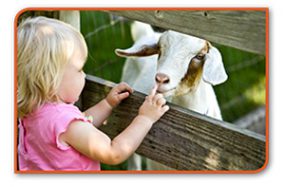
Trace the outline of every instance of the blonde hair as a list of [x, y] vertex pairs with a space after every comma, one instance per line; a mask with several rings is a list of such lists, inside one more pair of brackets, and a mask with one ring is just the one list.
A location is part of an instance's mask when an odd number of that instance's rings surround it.
[[17, 38], [18, 40], [17, 46], [18, 51], [17, 55], [18, 63], [17, 71], [18, 88], [17, 93], [18, 117], [23, 117], [28, 114], [33, 112], [37, 108], [46, 102], [54, 102], [58, 100], [57, 95], [57, 90], [63, 75], [65, 65], [69, 62], [74, 51], [80, 49], [85, 57], [87, 57], [87, 47], [83, 37], [80, 33], [71, 26], [58, 20], [42, 17], [38, 17], [34, 18], [29, 18], [20, 24], [18, 28]]

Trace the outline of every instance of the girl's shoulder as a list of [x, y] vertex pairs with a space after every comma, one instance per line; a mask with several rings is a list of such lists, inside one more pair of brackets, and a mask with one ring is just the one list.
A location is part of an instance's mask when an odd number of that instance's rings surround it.
[[38, 112], [57, 112], [55, 113], [62, 112], [67, 112], [71, 111], [73, 112], [77, 112], [81, 113], [77, 106], [73, 105], [74, 104], [58, 103], [47, 103], [43, 104], [40, 108]]
[[44, 103], [43, 105], [39, 107], [36, 111], [32, 113], [29, 117], [34, 118], [34, 117], [45, 116], [48, 118], [50, 118], [49, 117], [54, 119], [57, 116], [62, 116], [62, 115], [66, 116], [71, 115], [82, 116], [82, 112], [80, 111], [78, 107], [72, 104], [60, 103]]
[[31, 114], [22, 119], [27, 125], [36, 123], [37, 124], [50, 124], [45, 127], [51, 128], [49, 127], [56, 126], [68, 126], [71, 121], [78, 120], [91, 123], [89, 122], [92, 122], [87, 118], [85, 116], [76, 106], [72, 104], [60, 103], [45, 103], [34, 112]]

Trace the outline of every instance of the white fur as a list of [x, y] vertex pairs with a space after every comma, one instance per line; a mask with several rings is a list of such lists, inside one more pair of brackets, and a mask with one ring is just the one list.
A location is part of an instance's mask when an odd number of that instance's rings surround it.
[[[125, 50], [117, 49], [116, 52], [119, 56], [123, 56], [128, 57], [123, 70], [122, 81], [124, 81], [131, 85], [136, 90], [148, 94], [155, 83], [155, 77], [157, 73], [163, 73], [169, 77], [169, 82], [165, 84], [160, 84], [158, 88], [159, 92], [163, 93], [167, 100], [184, 107], [214, 118], [222, 120], [222, 118], [219, 107], [212, 85], [220, 84], [226, 80], [227, 76], [223, 66], [222, 58], [218, 50], [211, 45], [203, 66], [202, 78], [200, 79], [195, 87], [190, 88], [180, 85], [181, 81], [187, 72], [189, 63], [203, 48], [208, 43], [205, 40], [195, 37], [172, 31], [167, 31], [161, 34], [155, 33], [148, 24], [136, 22], [132, 25], [132, 33], [135, 44], [130, 48]], [[137, 57], [131, 53], [133, 53], [140, 50], [146, 46], [150, 46], [159, 43], [160, 56], [159, 60], [157, 55], [142, 57]], [[138, 170], [141, 169], [139, 163], [140, 165], [139, 157], [135, 156], [134, 160], [129, 162], [130, 166], [129, 168]], [[149, 160], [148, 159], [147, 164], [148, 169], [166, 169], [168, 168]]]

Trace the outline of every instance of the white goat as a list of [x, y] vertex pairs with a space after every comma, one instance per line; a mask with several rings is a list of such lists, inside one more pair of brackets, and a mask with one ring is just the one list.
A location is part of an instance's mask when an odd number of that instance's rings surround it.
[[[122, 80], [130, 84], [136, 90], [148, 94], [154, 84], [158, 84], [158, 92], [162, 93], [169, 101], [208, 116], [218, 119], [222, 119], [219, 106], [212, 86], [222, 83], [227, 80], [227, 75], [224, 68], [220, 52], [207, 41], [199, 38], [172, 31], [167, 31], [161, 34], [157, 33], [152, 30], [151, 26], [140, 22], [134, 22], [131, 27], [132, 36], [135, 42], [131, 48], [123, 50], [119, 49], [114, 50], [118, 56], [127, 57], [123, 71]], [[141, 170], [139, 157], [136, 156], [129, 161], [129, 169]], [[153, 161], [147, 160], [147, 166], [149, 170], [162, 169], [169, 169]]]

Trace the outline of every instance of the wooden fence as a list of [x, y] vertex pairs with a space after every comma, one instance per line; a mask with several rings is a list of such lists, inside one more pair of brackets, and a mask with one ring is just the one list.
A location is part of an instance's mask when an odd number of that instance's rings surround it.
[[[266, 158], [266, 154], [265, 137], [247, 130], [240, 129], [231, 124], [210, 118], [169, 103], [170, 109], [153, 127], [136, 152], [149, 158], [179, 170], [256, 170], [260, 168], [264, 165]], [[120, 104], [113, 112], [111, 116], [108, 120], [108, 124], [100, 128], [111, 137], [113, 138], [129, 125], [134, 117], [137, 115], [139, 106], [144, 102], [145, 95], [136, 92]], [[105, 97], [114, 84], [105, 80], [88, 75], [86, 79], [86, 85], [82, 94], [81, 101], [81, 106], [83, 110], [87, 109]]]
[[133, 20], [138, 20], [160, 27], [173, 30], [203, 38], [213, 42], [236, 48], [243, 50], [260, 54], [265, 54], [266, 50], [266, 9], [259, 8], [261, 9], [245, 10], [220, 10], [216, 9], [202, 10], [134, 10], [127, 11], [123, 10], [111, 10], [110, 13], [120, 16], [126, 17]]
[[[138, 8], [131, 10], [124, 10], [121, 8], [106, 8], [106, 12], [128, 18], [132, 20], [137, 20], [166, 29], [170, 29], [187, 34], [193, 35], [214, 42], [246, 51], [262, 54], [266, 54], [266, 40], [268, 39], [266, 33], [268, 30], [268, 9], [264, 8], [233, 8], [234, 10], [218, 8], [203, 8], [193, 10], [164, 8], [164, 10], [152, 8], [148, 8], [148, 10], [138, 10]], [[61, 8], [58, 8], [58, 11], [43, 11], [43, 9], [31, 8], [30, 11], [37, 11], [36, 15], [42, 15], [51, 14], [58, 18], [71, 24], [78, 28], [80, 23], [80, 17], [79, 10], [73, 10]]]

